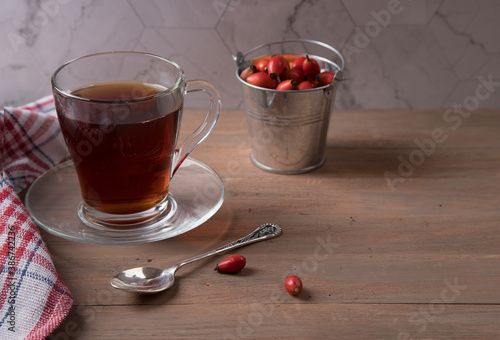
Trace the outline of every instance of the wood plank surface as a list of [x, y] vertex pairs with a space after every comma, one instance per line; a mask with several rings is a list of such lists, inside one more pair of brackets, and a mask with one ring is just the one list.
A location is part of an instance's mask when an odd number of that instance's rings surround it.
[[[116, 246], [94, 245], [68, 241], [41, 231], [60, 275], [70, 289], [75, 301], [69, 316], [50, 338], [55, 339], [419, 339], [499, 339], [500, 333], [500, 111], [478, 111], [464, 117], [440, 111], [333, 111], [328, 134], [327, 160], [321, 168], [302, 175], [280, 175], [262, 171], [251, 163], [245, 114], [241, 111], [223, 111], [215, 130], [191, 155], [219, 172], [225, 186], [225, 200], [220, 210], [201, 226], [174, 238], [149, 244]], [[222, 275], [212, 270], [224, 255], [191, 264], [179, 270], [176, 284], [168, 291], [152, 296], [140, 296], [116, 290], [109, 286], [109, 279], [119, 271], [138, 266], [164, 267], [230, 242], [247, 234], [264, 222], [275, 222], [283, 228], [283, 236], [233, 251], [247, 257], [247, 267], [236, 275]], [[297, 297], [290, 296], [283, 288], [284, 276], [298, 274], [304, 281], [304, 291]], [[181, 139], [197, 127], [204, 113], [199, 111], [185, 111]]]

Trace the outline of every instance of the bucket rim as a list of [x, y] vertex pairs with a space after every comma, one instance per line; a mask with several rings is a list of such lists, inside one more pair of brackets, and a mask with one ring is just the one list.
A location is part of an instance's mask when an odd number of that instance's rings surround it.
[[335, 87], [339, 81], [345, 80], [337, 76], [342, 74], [342, 70], [339, 65], [332, 61], [326, 58], [320, 56], [312, 55], [312, 57], [316, 58], [322, 62], [326, 63], [335, 68], [335, 75], [334, 82], [322, 86], [309, 89], [305, 89], [298, 91], [294, 91], [273, 89], [265, 88], [251, 84], [244, 80], [240, 77], [240, 73], [245, 66], [242, 64], [238, 65], [235, 71], [236, 77], [241, 83], [243, 86], [247, 86], [258, 90], [270, 92], [286, 93], [290, 95], [301, 95], [308, 92], [322, 91], [331, 87]]
[[238, 67], [245, 61], [245, 57], [257, 50], [265, 47], [279, 44], [288, 43], [308, 43], [315, 44], [330, 50], [338, 56], [341, 62], [340, 71], [343, 71], [345, 66], [345, 62], [343, 57], [341, 53], [335, 48], [323, 42], [315, 40], [309, 39], [289, 39], [285, 40], [275, 41], [256, 46], [249, 50], [245, 53], [237, 52], [237, 54], [232, 56]]

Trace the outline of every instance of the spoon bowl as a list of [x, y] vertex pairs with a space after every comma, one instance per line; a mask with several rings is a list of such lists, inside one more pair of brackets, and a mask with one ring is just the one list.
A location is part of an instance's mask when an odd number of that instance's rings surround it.
[[127, 270], [126, 270], [118, 274], [111, 279], [111, 285], [116, 288], [128, 291], [135, 292], [153, 293], [170, 288], [174, 283], [175, 268], [172, 267], [164, 270], [158, 268], [148, 267], [139, 267]]
[[115, 288], [131, 292], [140, 293], [156, 293], [170, 288], [174, 283], [176, 271], [182, 266], [189, 263], [230, 250], [267, 239], [276, 237], [280, 235], [282, 231], [280, 227], [275, 224], [267, 223], [262, 225], [253, 232], [246, 236], [219, 248], [180, 262], [166, 269], [162, 269], [150, 267], [139, 267], [126, 270], [116, 275], [111, 279], [110, 284]]

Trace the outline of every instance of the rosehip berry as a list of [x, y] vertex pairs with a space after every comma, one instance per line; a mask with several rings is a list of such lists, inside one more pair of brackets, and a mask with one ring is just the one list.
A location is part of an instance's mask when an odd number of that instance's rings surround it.
[[306, 58], [303, 62], [303, 72], [308, 76], [312, 78], [313, 78], [318, 74], [320, 73], [320, 67], [318, 63], [315, 59], [310, 57], [306, 54]]
[[297, 90], [302, 90], [311, 89], [315, 87], [313, 83], [309, 80], [307, 80], [300, 82], [297, 86]]
[[221, 273], [236, 273], [238, 272], [245, 267], [246, 263], [246, 259], [244, 256], [240, 255], [231, 255], [219, 263], [214, 270], [216, 270], [220, 272]]
[[291, 275], [293, 276], [288, 276], [285, 280], [285, 287], [288, 292], [289, 293], [293, 295], [298, 295], [302, 290], [303, 284], [302, 286], [302, 281], [297, 276]]
[[267, 71], [271, 76], [271, 74], [275, 74], [276, 76], [280, 76], [282, 72], [286, 69], [287, 69], [288, 63], [284, 58], [282, 55], [274, 55], [269, 61], [267, 67]]
[[295, 69], [300, 71], [303, 72], [303, 63], [306, 58], [305, 56], [298, 56], [294, 61], [292, 64], [292, 69]]
[[291, 68], [293, 69], [286, 70], [281, 74], [280, 79], [283, 80], [293, 79], [298, 83], [299, 83], [305, 80], [306, 77], [304, 73], [301, 71], [297, 69]]
[[250, 75], [257, 72], [257, 69], [255, 65], [251, 65], [245, 69], [241, 72], [240, 77], [241, 78], [244, 80]]
[[285, 80], [279, 83], [277, 86], [276, 90], [283, 90], [285, 91], [294, 90], [296, 89], [298, 84], [295, 80], [291, 79], [287, 80]]
[[277, 82], [275, 78], [271, 77], [268, 73], [264, 72], [257, 72], [250, 75], [246, 78], [246, 81], [251, 84], [257, 86], [270, 89], [275, 89], [278, 83]]
[[267, 67], [269, 60], [265, 59], [261, 59], [256, 65], [258, 71], [261, 72], [267, 72]]
[[325, 71], [316, 76], [316, 80], [320, 81], [319, 82], [319, 86], [323, 86], [328, 85], [332, 83], [335, 77], [335, 73], [330, 71]]

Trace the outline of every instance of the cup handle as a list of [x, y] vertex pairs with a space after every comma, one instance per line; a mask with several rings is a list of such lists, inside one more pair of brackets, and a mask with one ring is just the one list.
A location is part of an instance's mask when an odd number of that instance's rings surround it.
[[183, 162], [189, 155], [209, 134], [213, 129], [216, 124], [220, 114], [221, 108], [221, 101], [219, 91], [210, 83], [203, 80], [192, 80], [186, 82], [186, 93], [201, 91], [205, 92], [209, 98], [209, 107], [206, 115], [203, 121], [198, 128], [183, 141], [174, 152], [173, 161], [174, 166], [171, 176], [172, 178], [175, 173]]

